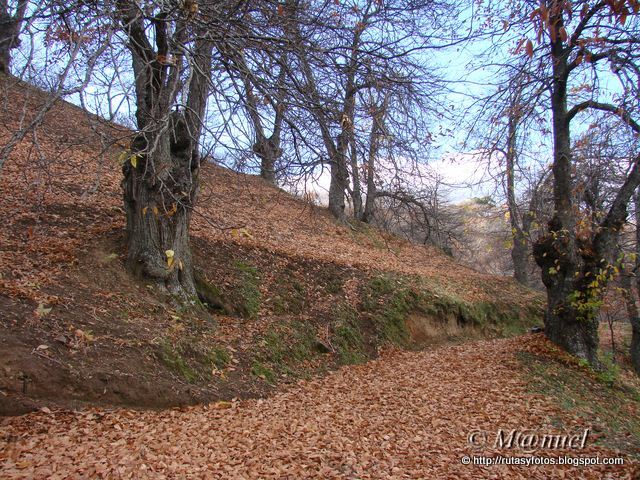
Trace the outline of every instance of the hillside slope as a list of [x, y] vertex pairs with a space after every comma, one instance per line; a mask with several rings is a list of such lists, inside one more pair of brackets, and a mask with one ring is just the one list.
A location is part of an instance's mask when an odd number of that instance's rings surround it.
[[[211, 164], [202, 167], [199, 203], [193, 218], [192, 243], [201, 284], [230, 308], [220, 312], [197, 305], [187, 308], [159, 295], [143, 282], [130, 277], [124, 268], [124, 213], [121, 206], [119, 155], [128, 143], [130, 132], [106, 123], [61, 100], [47, 113], [41, 126], [16, 146], [0, 176], [0, 313], [0, 413], [19, 413], [47, 404], [74, 406], [84, 403], [157, 407], [213, 400], [262, 395], [278, 383], [286, 383], [342, 365], [375, 357], [381, 348], [397, 346], [411, 348], [476, 336], [492, 336], [515, 332], [540, 319], [541, 297], [507, 279], [484, 275], [461, 266], [435, 248], [415, 245], [362, 225], [352, 229], [335, 223], [325, 210], [301, 201], [255, 177], [239, 174]], [[4, 76], [0, 80], [0, 142], [4, 144], [37, 113], [47, 94]]]

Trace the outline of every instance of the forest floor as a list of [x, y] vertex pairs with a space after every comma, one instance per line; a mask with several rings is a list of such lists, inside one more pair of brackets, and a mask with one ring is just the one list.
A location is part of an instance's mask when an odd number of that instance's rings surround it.
[[[1, 421], [0, 468], [3, 478], [217, 478], [226, 479], [291, 478], [399, 479], [550, 478], [633, 479], [639, 475], [640, 397], [609, 386], [548, 344], [540, 334], [511, 339], [485, 340], [415, 352], [393, 351], [363, 365], [347, 366], [320, 379], [302, 381], [266, 399], [213, 403], [208, 405], [152, 411], [89, 409], [77, 412], [47, 410]], [[589, 429], [584, 448], [559, 450], [495, 444], [501, 429], [506, 436], [513, 430], [539, 435], [582, 435]], [[475, 457], [538, 458], [538, 462], [567, 457], [573, 460], [623, 458], [624, 465], [561, 466], [473, 465]], [[534, 382], [526, 372], [538, 369]], [[472, 465], [464, 465], [465, 458], [471, 458]]]
[[[362, 224], [338, 225], [324, 209], [256, 179], [209, 163], [202, 167], [200, 200], [192, 222], [192, 246], [200, 282], [232, 307], [220, 312], [195, 299], [192, 306], [178, 305], [125, 270], [124, 215], [120, 190], [122, 152], [126, 150], [131, 132], [91, 116], [70, 104], [58, 102], [35, 131], [17, 144], [0, 178], [0, 415], [25, 415], [0, 419], [0, 477], [5, 478], [330, 478], [564, 478], [634, 478], [640, 433], [638, 383], [626, 377], [626, 362], [597, 374], [563, 356], [538, 335], [518, 336], [541, 321], [543, 296], [508, 279], [482, 274], [459, 264], [436, 248], [415, 245]], [[582, 456], [624, 456], [625, 466], [556, 467], [464, 466], [462, 456], [528, 453], [496, 450], [492, 441], [498, 431], [516, 428], [543, 434], [592, 430]], [[0, 77], [0, 141], [5, 142], [36, 114], [46, 94], [6, 77]], [[468, 437], [475, 429], [487, 433], [487, 448], [469, 446]]]

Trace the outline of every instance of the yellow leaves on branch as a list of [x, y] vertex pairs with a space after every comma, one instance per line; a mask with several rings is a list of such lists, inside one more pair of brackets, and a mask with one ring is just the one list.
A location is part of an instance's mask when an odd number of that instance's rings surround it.
[[177, 205], [175, 202], [172, 204], [172, 208], [170, 210], [166, 211], [166, 215], [169, 217], [173, 216], [176, 212], [177, 214]]
[[140, 158], [140, 154], [131, 153], [131, 151], [127, 149], [121, 152], [118, 158], [118, 160], [121, 164], [127, 162], [125, 161], [129, 161], [131, 165], [134, 169], [137, 168], [138, 159]]

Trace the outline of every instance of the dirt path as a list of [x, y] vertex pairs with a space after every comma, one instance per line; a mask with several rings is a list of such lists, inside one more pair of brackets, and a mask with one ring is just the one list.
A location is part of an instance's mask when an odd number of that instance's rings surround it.
[[[105, 411], [38, 413], [0, 421], [0, 478], [236, 478], [247, 479], [270, 478], [410, 478], [414, 479], [507, 478], [633, 478], [635, 467], [628, 459], [624, 467], [546, 467], [462, 465], [464, 455], [520, 455], [524, 452], [470, 447], [467, 436], [474, 430], [487, 431], [492, 444], [497, 430], [526, 429], [542, 433], [559, 433], [552, 423], [553, 417], [562, 417], [564, 428], [572, 433], [582, 431], [586, 426], [562, 413], [542, 396], [527, 393], [515, 351], [536, 347], [536, 338], [524, 337], [508, 340], [483, 341], [413, 353], [392, 353], [368, 364], [344, 368], [322, 379], [308, 381], [268, 399], [157, 412]], [[588, 444], [585, 450], [563, 454], [606, 457], [612, 454]]]

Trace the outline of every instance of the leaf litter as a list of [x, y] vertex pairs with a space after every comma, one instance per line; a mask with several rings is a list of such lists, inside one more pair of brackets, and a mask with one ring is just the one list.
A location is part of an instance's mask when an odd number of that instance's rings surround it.
[[[390, 351], [368, 364], [345, 367], [321, 379], [306, 380], [267, 399], [225, 402], [160, 411], [102, 410], [40, 412], [2, 420], [0, 431], [0, 471], [3, 478], [201, 478], [205, 479], [312, 478], [370, 479], [490, 478], [519, 479], [542, 478], [637, 479], [638, 464], [628, 457], [623, 466], [480, 466], [461, 464], [464, 455], [528, 455], [520, 450], [495, 449], [491, 444], [479, 449], [468, 444], [468, 435], [474, 430], [486, 431], [490, 438], [499, 430], [524, 429], [546, 435], [580, 431], [589, 426], [542, 395], [530, 393], [515, 354], [521, 350], [548, 352], [547, 342], [538, 335], [512, 339], [486, 340], [416, 352]], [[532, 455], [614, 456], [618, 454], [588, 443], [584, 450], [534, 451]], [[558, 418], [563, 420], [564, 431], [555, 425]]]

